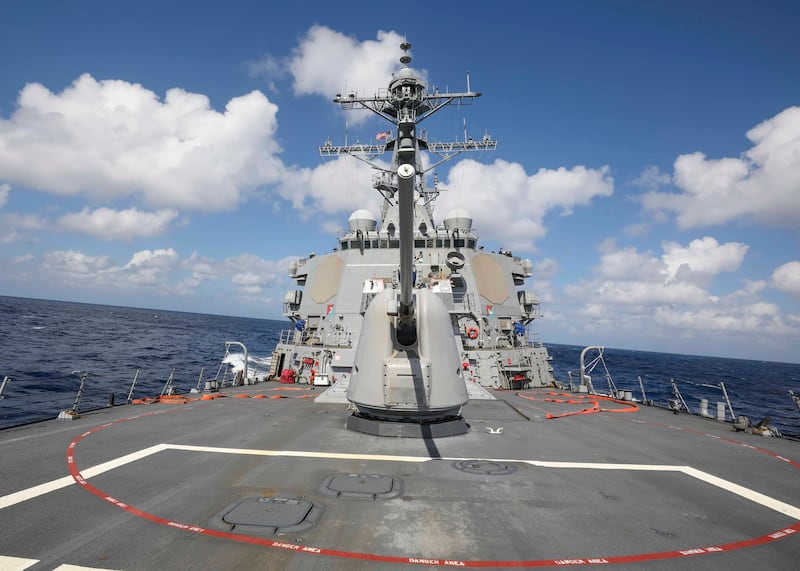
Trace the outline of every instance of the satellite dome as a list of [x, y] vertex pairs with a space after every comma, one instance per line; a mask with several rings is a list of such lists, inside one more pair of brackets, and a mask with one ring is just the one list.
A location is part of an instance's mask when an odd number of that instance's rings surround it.
[[453, 230], [458, 229], [459, 233], [470, 233], [473, 219], [465, 209], [454, 209], [446, 215], [443, 221], [446, 231], [450, 234]]
[[404, 85], [414, 85], [416, 90], [421, 91], [425, 89], [425, 85], [419, 75], [411, 68], [407, 67], [403, 67], [398, 71], [392, 74], [392, 79], [389, 84], [390, 91]]
[[349, 218], [348, 222], [350, 230], [354, 232], [358, 230], [367, 231], [375, 231], [377, 227], [377, 221], [371, 212], [365, 209], [360, 209], [353, 212]]

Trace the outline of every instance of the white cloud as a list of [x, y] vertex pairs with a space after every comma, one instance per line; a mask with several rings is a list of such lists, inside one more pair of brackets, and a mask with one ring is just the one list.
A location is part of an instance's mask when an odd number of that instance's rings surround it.
[[380, 88], [386, 87], [393, 73], [399, 66], [399, 59], [402, 54], [399, 46], [404, 40], [400, 34], [392, 31], [378, 31], [376, 40], [368, 40], [360, 42], [354, 38], [320, 25], [314, 25], [300, 42], [289, 61], [288, 66], [294, 78], [294, 89], [296, 94], [317, 94], [332, 98], [336, 93], [355, 92], [362, 96], [372, 96]]
[[0, 208], [3, 208], [7, 202], [9, 194], [12, 186], [6, 183], [2, 183], [4, 184], [0, 184]]
[[246, 64], [247, 73], [252, 77], [263, 77], [267, 82], [267, 86], [270, 91], [277, 92], [278, 90], [276, 81], [286, 75], [289, 71], [287, 67], [288, 63], [284, 60], [275, 57], [271, 55], [265, 55], [259, 59]]
[[223, 113], [213, 110], [206, 96], [170, 88], [163, 100], [140, 85], [118, 80], [98, 81], [86, 73], [60, 93], [53, 93], [40, 84], [26, 84], [17, 100], [18, 108], [8, 120], [0, 119], [0, 178], [16, 185], [61, 195], [85, 195], [107, 201], [122, 197], [140, 197], [145, 204], [158, 208], [183, 208], [210, 211], [228, 210], [236, 207], [244, 195], [261, 185], [275, 182], [282, 166], [276, 155], [280, 150], [274, 139], [277, 107], [258, 91], [229, 100]]
[[45, 228], [49, 225], [46, 220], [37, 214], [22, 215], [15, 213], [0, 214], [0, 244], [20, 241], [25, 239], [25, 235], [21, 231], [37, 231]]
[[[365, 164], [349, 156], [342, 156], [319, 165], [312, 169], [307, 168], [287, 169], [277, 190], [279, 194], [288, 201], [306, 218], [318, 213], [331, 213], [355, 210], [361, 208], [369, 208], [377, 212], [380, 202], [380, 195], [369, 186], [368, 182], [375, 171]], [[374, 163], [382, 164], [379, 160]]]
[[171, 248], [166, 249], [144, 250], [134, 253], [129, 261], [122, 269], [131, 269], [139, 267], [145, 267], [157, 265], [162, 267], [166, 261], [169, 265], [169, 262], [177, 258], [177, 252]]
[[561, 268], [557, 261], [549, 258], [545, 258], [535, 261], [533, 269], [533, 276], [535, 279], [546, 280], [550, 280], [554, 278]]
[[87, 208], [80, 212], [67, 214], [60, 218], [57, 223], [59, 228], [63, 230], [85, 233], [103, 239], [126, 239], [134, 237], [152, 237], [163, 233], [168, 229], [170, 224], [179, 214], [174, 210], [164, 210], [152, 212], [145, 212], [134, 208], [118, 211], [107, 208], [101, 208], [91, 211]]
[[662, 244], [664, 252], [659, 258], [648, 252], [640, 252], [634, 248], [618, 248], [612, 240], [602, 243], [599, 249], [602, 255], [599, 264], [594, 268], [595, 278], [567, 286], [567, 294], [577, 299], [591, 299], [593, 303], [604, 303], [635, 306], [664, 304], [699, 305], [716, 302], [718, 297], [711, 295], [704, 287], [720, 272], [732, 272], [738, 269], [747, 251], [747, 245], [733, 242], [721, 244], [711, 236], [689, 242], [686, 248], [675, 242], [666, 242]]
[[628, 236], [634, 237], [638, 236], [642, 236], [648, 233], [651, 228], [651, 224], [647, 222], [643, 222], [641, 223], [636, 223], [628, 225], [623, 228], [623, 233]]
[[704, 283], [709, 278], [721, 272], [734, 272], [739, 268], [748, 250], [748, 246], [741, 243], [731, 242], [720, 245], [716, 239], [708, 236], [691, 241], [687, 248], [675, 242], [665, 242], [662, 246], [665, 252], [662, 259], [666, 267], [667, 280], [675, 280], [679, 279], [697, 281]]
[[239, 293], [247, 297], [262, 296], [269, 287], [275, 286], [283, 282], [289, 266], [289, 258], [278, 260], [266, 260], [252, 254], [243, 254], [228, 258], [223, 262], [232, 283], [237, 286]]
[[179, 269], [188, 274], [181, 280], [177, 284], [175, 290], [179, 295], [183, 295], [192, 294], [202, 283], [214, 280], [218, 278], [224, 273], [220, 263], [210, 258], [201, 255], [195, 251], [189, 257], [184, 259], [179, 262]]
[[91, 256], [75, 250], [52, 251], [44, 255], [42, 265], [44, 271], [48, 274], [71, 280], [85, 281], [93, 279], [112, 268], [112, 262], [110, 257], [105, 255], [97, 256]]
[[798, 330], [785, 320], [779, 307], [774, 304], [762, 302], [749, 303], [702, 308], [682, 311], [663, 307], [655, 309], [654, 320], [659, 326], [667, 327], [683, 332], [687, 336], [704, 332], [727, 332], [748, 334], [759, 333], [771, 335], [798, 334]]
[[632, 184], [646, 189], [650, 191], [655, 191], [671, 182], [671, 176], [666, 173], [662, 173], [659, 167], [654, 165], [651, 165], [644, 168], [640, 176], [632, 181]]
[[[564, 287], [567, 298], [580, 303], [579, 317], [573, 317], [576, 323], [587, 323], [612, 328], [616, 333], [640, 334], [644, 332], [655, 337], [699, 339], [711, 332], [727, 331], [733, 334], [798, 335], [800, 330], [790, 316], [784, 315], [776, 305], [759, 300], [759, 295], [766, 287], [765, 281], [744, 280], [740, 289], [724, 295], [716, 295], [709, 289], [712, 279], [721, 273], [738, 270], [748, 249], [746, 245], [734, 242], [720, 244], [715, 238], [705, 237], [690, 242], [686, 247], [670, 241], [662, 244], [663, 252], [660, 256], [630, 248], [618, 248], [613, 241], [605, 241], [600, 247], [601, 257], [592, 277]], [[785, 265], [789, 271], [773, 273], [773, 283], [789, 286], [793, 277], [800, 293], [800, 262], [794, 262], [797, 266]]]
[[171, 248], [151, 250], [147, 249], [134, 253], [127, 264], [117, 270], [121, 275], [120, 277], [135, 286], [153, 287], [163, 290], [170, 289], [170, 277], [174, 270], [178, 267], [179, 257], [176, 251]]
[[782, 265], [775, 270], [772, 275], [772, 284], [776, 289], [787, 292], [796, 296], [800, 296], [800, 261], [792, 261]]
[[754, 145], [740, 158], [709, 159], [703, 152], [680, 155], [674, 162], [674, 181], [682, 192], [674, 193], [652, 191], [642, 196], [642, 204], [646, 210], [657, 212], [672, 212], [676, 214], [679, 227], [686, 228], [725, 223], [737, 219], [752, 220], [772, 226], [797, 227], [800, 219], [800, 107], [790, 107], [748, 131], [746, 136]]
[[[57, 289], [37, 288], [41, 295], [51, 295], [54, 291], [61, 295], [68, 291], [79, 292], [79, 298], [94, 299], [112, 291], [114, 295], [140, 295], [144, 292], [164, 297], [172, 296], [178, 305], [186, 300], [187, 296], [203, 294], [210, 302], [241, 309], [242, 305], [258, 303], [259, 312], [265, 308], [270, 313], [279, 310], [279, 301], [284, 294], [290, 258], [267, 260], [252, 254], [242, 254], [219, 261], [194, 253], [183, 259], [174, 248], [157, 248], [134, 251], [125, 263], [119, 264], [106, 255], [95, 256], [76, 250], [53, 251], [38, 257], [28, 254], [9, 260], [8, 275], [0, 281], [12, 282], [23, 274], [28, 279], [36, 279], [39, 284], [58, 284]], [[226, 283], [234, 285], [233, 290]]]
[[182, 262], [182, 267], [187, 270], [192, 272], [193, 277], [200, 280], [205, 279], [210, 279], [218, 276], [220, 273], [217, 262], [210, 258], [198, 254], [198, 252], [193, 252], [190, 257]]
[[534, 242], [545, 235], [544, 216], [552, 211], [559, 211], [564, 215], [569, 215], [576, 206], [588, 205], [594, 197], [609, 196], [613, 193], [614, 181], [607, 166], [593, 169], [578, 165], [572, 168], [542, 169], [529, 176], [520, 164], [498, 160], [491, 164], [483, 164], [470, 159], [466, 159], [455, 164], [449, 172], [447, 186], [450, 190], [439, 199], [437, 206], [439, 217], [443, 218], [450, 209], [466, 206], [480, 231], [487, 236], [504, 236], [505, 247], [530, 251], [534, 249]]

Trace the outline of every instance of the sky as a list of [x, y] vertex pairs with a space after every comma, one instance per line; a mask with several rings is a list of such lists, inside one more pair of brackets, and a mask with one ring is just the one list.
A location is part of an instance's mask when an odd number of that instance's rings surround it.
[[281, 319], [283, 294], [296, 287], [287, 274], [290, 260], [331, 251], [351, 212], [365, 207], [378, 216], [380, 202], [368, 167], [351, 158], [323, 159], [317, 149], [328, 137], [336, 144], [370, 141], [389, 125], [365, 111], [346, 113], [330, 101], [338, 93], [376, 94], [397, 70], [401, 41], [412, 42], [412, 65], [431, 88], [481, 91], [473, 105], [444, 110], [424, 124], [431, 140], [449, 141], [488, 134], [499, 142], [495, 152], [464, 154], [436, 170], [442, 193], [435, 208], [439, 222], [451, 208], [467, 208], [486, 250], [504, 248], [533, 261], [534, 273], [524, 288], [537, 292], [544, 316], [532, 325], [545, 342], [792, 362], [800, 362], [800, 9], [796, 2], [689, 1], [416, 2], [353, 6], [334, 2], [270, 3], [251, 1], [134, 2], [3, 0], [0, 9], [0, 295], [6, 295], [263, 318]]

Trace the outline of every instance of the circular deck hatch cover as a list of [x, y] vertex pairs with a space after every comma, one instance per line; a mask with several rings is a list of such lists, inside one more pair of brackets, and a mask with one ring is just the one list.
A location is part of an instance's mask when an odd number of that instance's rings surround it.
[[451, 465], [458, 470], [466, 473], [482, 475], [504, 475], [511, 474], [517, 471], [517, 467], [485, 460], [464, 460], [455, 462]]

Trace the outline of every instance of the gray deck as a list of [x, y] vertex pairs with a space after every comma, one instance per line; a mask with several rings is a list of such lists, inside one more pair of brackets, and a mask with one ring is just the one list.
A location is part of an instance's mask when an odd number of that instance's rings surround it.
[[[316, 403], [312, 398], [228, 398], [177, 405], [126, 406], [91, 413], [71, 422], [46, 422], [0, 432], [3, 466], [0, 481], [0, 569], [53, 569], [65, 564], [105, 569], [358, 569], [441, 566], [561, 565], [567, 560], [607, 560], [624, 569], [800, 569], [800, 446], [792, 442], [736, 433], [714, 421], [644, 407], [633, 413], [602, 412], [548, 420], [545, 415], [578, 410], [583, 406], [546, 401], [548, 390], [530, 390], [526, 400], [513, 391], [491, 393], [499, 400], [472, 400], [464, 412], [472, 430], [466, 435], [434, 440], [383, 438], [345, 431], [346, 406]], [[287, 498], [292, 506], [249, 503], [233, 513], [254, 524], [226, 530], [219, 516], [242, 499]], [[272, 383], [247, 388], [248, 395], [319, 395], [323, 389], [287, 391]], [[317, 510], [309, 525], [292, 526], [292, 519], [310, 503]], [[88, 485], [75, 485], [68, 468], [68, 455]], [[337, 497], [322, 485], [333, 480], [348, 489]], [[287, 526], [276, 532], [272, 520]], [[34, 488], [52, 482], [51, 489]]]

